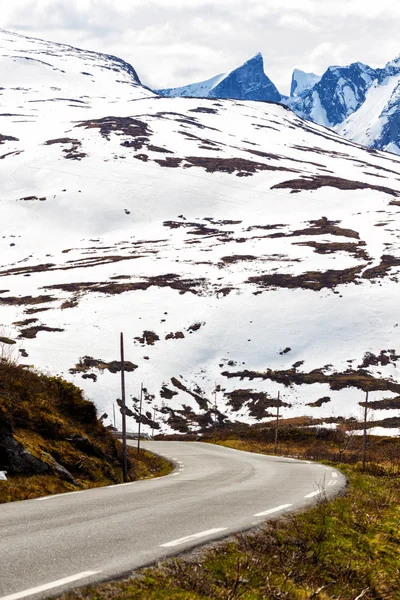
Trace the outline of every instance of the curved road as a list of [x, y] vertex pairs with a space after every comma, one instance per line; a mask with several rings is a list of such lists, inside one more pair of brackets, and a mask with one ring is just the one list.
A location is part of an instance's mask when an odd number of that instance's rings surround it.
[[197, 442], [147, 442], [143, 445], [149, 450], [175, 460], [176, 468], [172, 474], [165, 477], [0, 505], [0, 600], [18, 600], [22, 598], [45, 598], [79, 586], [119, 576], [202, 543], [252, 527], [266, 519], [311, 505], [317, 500], [322, 490], [329, 496], [337, 494], [346, 484], [345, 478], [340, 472], [317, 463], [255, 454]]

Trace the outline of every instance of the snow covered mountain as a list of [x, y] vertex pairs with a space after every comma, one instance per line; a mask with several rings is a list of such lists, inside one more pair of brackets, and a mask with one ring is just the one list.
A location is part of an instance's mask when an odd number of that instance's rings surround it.
[[281, 100], [281, 95], [275, 86], [265, 74], [262, 55], [259, 53], [236, 69], [227, 74], [222, 74], [203, 82], [188, 85], [183, 87], [157, 90], [159, 94], [169, 97], [175, 97], [179, 96], [190, 97], [228, 98], [242, 100], [273, 101], [277, 102]]
[[349, 139], [372, 148], [384, 150], [400, 154], [400, 103], [400, 57], [390, 62], [382, 69], [374, 69], [359, 62], [346, 66], [332, 66], [321, 76], [295, 69], [292, 76], [290, 97], [282, 96], [271, 81], [265, 76], [261, 54], [255, 57], [228, 75], [220, 75], [201, 83], [171, 89], [157, 90], [161, 95], [173, 97], [183, 96], [198, 97], [231, 98], [242, 100], [269, 100], [283, 103], [288, 106], [303, 118], [335, 130]]
[[2, 79], [0, 133], [0, 351], [20, 356], [26, 364], [63, 375], [80, 386], [112, 420], [112, 407], [119, 395], [119, 332], [125, 331], [128, 406], [134, 415], [141, 381], [145, 386], [144, 420], [147, 430], [190, 431], [212, 426], [215, 415], [219, 422], [265, 422], [275, 413], [277, 392], [281, 394], [284, 418], [306, 415], [308, 423], [339, 424], [343, 417], [358, 417], [368, 389], [376, 432], [398, 433], [400, 388], [398, 294], [400, 267], [400, 160], [396, 156], [367, 150], [318, 125], [303, 120], [281, 104], [231, 100], [157, 97], [141, 86], [131, 67], [119, 59], [1, 32], [0, 37]]
[[355, 63], [346, 67], [329, 67], [319, 81], [298, 98], [288, 103], [299, 115], [327, 127], [332, 127], [342, 122], [362, 105], [365, 100], [367, 91], [375, 79], [375, 71], [363, 63]]
[[317, 83], [320, 81], [321, 77], [313, 73], [307, 73], [296, 68], [293, 72], [292, 77], [290, 93], [290, 97], [298, 97], [303, 94], [310, 89]]

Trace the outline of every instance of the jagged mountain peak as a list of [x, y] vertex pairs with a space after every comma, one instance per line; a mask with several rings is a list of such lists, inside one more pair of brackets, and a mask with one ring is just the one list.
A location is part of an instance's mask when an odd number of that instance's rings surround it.
[[226, 74], [218, 75], [205, 81], [176, 88], [157, 89], [158, 93], [164, 96], [175, 97], [179, 96], [196, 97], [230, 98], [240, 100], [279, 101], [282, 97], [278, 90], [264, 72], [264, 63], [262, 53], [259, 52], [235, 69]]
[[290, 96], [297, 97], [301, 95], [306, 91], [312, 88], [322, 77], [313, 73], [305, 72], [299, 69], [294, 69], [291, 82]]

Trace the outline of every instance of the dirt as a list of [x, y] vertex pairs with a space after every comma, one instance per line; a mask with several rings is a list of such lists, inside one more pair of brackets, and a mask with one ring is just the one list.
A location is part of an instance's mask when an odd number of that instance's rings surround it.
[[289, 233], [278, 233], [270, 235], [271, 238], [286, 237], [310, 236], [331, 235], [350, 238], [359, 239], [359, 233], [349, 228], [344, 228], [339, 226], [340, 221], [335, 221], [329, 220], [326, 216], [322, 216], [320, 219], [308, 221], [309, 227], [302, 228]]
[[19, 141], [19, 139], [15, 137], [6, 135], [0, 134], [0, 144], [3, 144], [7, 141]]
[[363, 274], [363, 278], [366, 279], [381, 278], [386, 276], [389, 272], [392, 267], [400, 266], [400, 259], [390, 255], [382, 255], [380, 264], [376, 266], [366, 270]]
[[194, 391], [189, 390], [181, 381], [174, 377], [172, 377], [171, 382], [175, 387], [188, 394], [194, 398], [198, 404], [200, 409], [203, 410], [207, 410], [209, 401], [198, 393]]
[[309, 241], [307, 242], [295, 242], [294, 245], [309, 247], [313, 248], [316, 253], [325, 255], [328, 254], [333, 254], [339, 252], [346, 252], [356, 258], [367, 261], [371, 259], [365, 248], [366, 242], [354, 243], [326, 242], [328, 243], [321, 242]]
[[331, 398], [327, 396], [326, 396], [317, 400], [317, 401], [306, 404], [307, 406], [314, 407], [321, 407], [323, 404], [331, 402]]
[[189, 168], [193, 166], [204, 168], [206, 172], [210, 173], [221, 172], [231, 174], [236, 172], [237, 175], [245, 173], [250, 175], [262, 171], [268, 171], [299, 172], [293, 169], [277, 166], [267, 165], [267, 164], [240, 158], [199, 157], [193, 156], [189, 156], [185, 158], [186, 163], [182, 166]]
[[61, 328], [55, 328], [42, 325], [37, 325], [39, 326], [33, 326], [25, 328], [20, 330], [19, 338], [26, 338], [31, 339], [36, 338], [37, 334], [38, 333], [42, 331], [51, 332], [64, 332], [65, 330]]
[[80, 151], [82, 144], [78, 139], [65, 137], [63, 138], [59, 138], [46, 141], [43, 145], [52, 145], [57, 144], [64, 145], [68, 145], [69, 147], [62, 150], [65, 159], [80, 160], [88, 155], [85, 153]]
[[22, 306], [27, 305], [33, 305], [58, 301], [54, 296], [46, 295], [42, 295], [35, 297], [30, 296], [14, 297], [10, 296], [5, 298], [4, 296], [0, 297], [0, 305]]
[[355, 370], [349, 369], [344, 372], [326, 374], [323, 369], [315, 369], [308, 373], [300, 372], [292, 368], [288, 370], [274, 370], [268, 369], [264, 372], [252, 371], [246, 369], [241, 371], [233, 372], [224, 371], [220, 374], [228, 378], [252, 379], [270, 380], [282, 384], [287, 387], [294, 385], [311, 385], [317, 383], [329, 385], [331, 390], [341, 390], [348, 387], [353, 387], [365, 391], [391, 391], [396, 393], [400, 393], [400, 385], [393, 380], [374, 377], [366, 371], [362, 369]]
[[342, 190], [352, 190], [369, 189], [381, 192], [383, 192], [396, 197], [400, 196], [400, 191], [390, 188], [357, 181], [350, 180], [337, 177], [327, 176], [311, 176], [304, 178], [295, 179], [279, 183], [271, 187], [271, 189], [311, 190], [317, 190], [324, 186], [333, 187]]
[[[86, 373], [94, 369], [96, 369], [101, 372], [107, 370], [113, 374], [117, 373], [121, 371], [121, 361], [116, 360], [108, 362], [101, 359], [96, 359], [92, 357], [88, 356], [83, 356], [75, 366], [68, 371], [72, 374]], [[132, 372], [139, 367], [130, 361], [124, 361], [124, 370], [128, 372]]]
[[262, 289], [279, 288], [295, 289], [298, 288], [316, 291], [324, 289], [333, 289], [337, 286], [357, 282], [364, 265], [341, 270], [328, 270], [324, 272], [314, 271], [310, 271], [296, 276], [290, 274], [278, 273], [254, 276], [248, 278], [247, 282], [256, 285]]
[[160, 340], [160, 338], [155, 332], [151, 331], [145, 330], [141, 336], [133, 338], [138, 342], [144, 346], [145, 345], [154, 345], [155, 343], [156, 342]]
[[390, 350], [381, 350], [380, 355], [375, 355], [374, 353], [370, 352], [365, 353], [362, 363], [360, 364], [358, 368], [366, 369], [371, 366], [379, 366], [377, 365], [385, 366], [391, 363], [396, 366], [397, 361], [400, 359], [400, 355], [397, 355], [395, 350], [394, 349]]

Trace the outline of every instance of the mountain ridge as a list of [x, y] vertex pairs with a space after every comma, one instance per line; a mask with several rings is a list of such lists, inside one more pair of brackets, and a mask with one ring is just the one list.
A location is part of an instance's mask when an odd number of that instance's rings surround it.
[[[245, 100], [270, 100], [280, 102], [288, 106], [303, 118], [327, 127], [335, 129], [342, 135], [370, 147], [400, 154], [400, 132], [398, 122], [400, 112], [399, 99], [396, 88], [384, 98], [381, 113], [374, 111], [375, 104], [367, 102], [370, 90], [377, 87], [383, 92], [390, 89], [385, 85], [388, 77], [396, 77], [400, 87], [400, 58], [398, 57], [381, 68], [374, 69], [360, 62], [356, 62], [346, 66], [329, 66], [322, 76], [304, 72], [298, 69], [293, 71], [289, 98], [272, 89], [263, 95], [257, 88], [257, 80], [252, 80], [254, 76], [250, 68], [246, 74], [244, 86], [233, 86], [223, 89], [223, 80], [218, 79], [218, 85], [205, 89], [204, 97], [234, 98]], [[158, 91], [161, 95], [172, 96], [188, 95], [197, 98], [200, 83]], [[247, 64], [256, 58], [260, 61], [260, 53], [230, 73], [240, 72], [245, 73]], [[257, 72], [263, 71], [263, 62], [259, 63]]]

